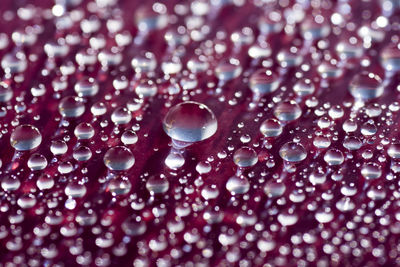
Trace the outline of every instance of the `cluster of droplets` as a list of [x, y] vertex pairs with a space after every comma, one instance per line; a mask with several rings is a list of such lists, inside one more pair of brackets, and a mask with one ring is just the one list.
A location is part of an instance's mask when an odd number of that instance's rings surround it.
[[400, 7], [394, 0], [372, 1], [167, 1], [57, 0], [50, 4], [45, 1], [37, 5], [12, 6], [0, 12], [2, 24], [12, 26], [0, 34], [0, 146], [0, 241], [3, 245], [0, 260], [4, 265], [53, 266], [112, 266], [119, 264], [135, 266], [395, 266], [400, 260], [399, 236], [400, 232], [400, 170], [399, 105], [400, 38], [398, 22]]

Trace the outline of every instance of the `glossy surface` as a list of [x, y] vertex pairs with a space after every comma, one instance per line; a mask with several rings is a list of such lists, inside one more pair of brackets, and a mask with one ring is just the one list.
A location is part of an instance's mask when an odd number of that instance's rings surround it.
[[400, 132], [400, 77], [400, 5], [394, 0], [365, 1], [341, 0], [308, 1], [212, 0], [177, 1], [101, 0], [1, 0], [0, 12], [0, 265], [9, 266], [275, 266], [398, 266], [400, 261]]

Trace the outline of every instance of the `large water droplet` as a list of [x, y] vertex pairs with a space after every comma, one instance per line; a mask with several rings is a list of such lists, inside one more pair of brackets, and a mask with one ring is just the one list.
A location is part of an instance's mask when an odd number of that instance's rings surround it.
[[373, 73], [369, 73], [364, 71], [356, 75], [351, 81], [349, 85], [349, 89], [354, 98], [364, 100], [368, 100], [379, 97], [384, 93], [384, 89], [381, 78]]
[[191, 143], [204, 140], [214, 135], [217, 130], [217, 121], [214, 114], [206, 105], [195, 102], [190, 101], [179, 104], [171, 108], [168, 112], [163, 121], [163, 127], [165, 132], [173, 139], [178, 141]]
[[362, 176], [367, 179], [375, 179], [379, 178], [382, 174], [382, 171], [380, 166], [376, 163], [367, 163], [362, 166], [361, 171]]
[[168, 191], [169, 187], [169, 183], [167, 179], [163, 176], [153, 176], [151, 177], [150, 177], [146, 184], [146, 187], [147, 189], [152, 195], [157, 194], [162, 194]]
[[299, 80], [293, 87], [293, 90], [297, 95], [302, 97], [307, 96], [308, 96], [314, 93], [315, 89], [315, 87], [311, 80], [307, 79], [301, 79], [303, 80]]
[[289, 142], [285, 144], [284, 144], [279, 151], [279, 154], [283, 160], [290, 162], [299, 162], [303, 160], [307, 157], [307, 152], [303, 146], [301, 144], [293, 142]]
[[266, 137], [274, 137], [278, 136], [282, 133], [283, 129], [282, 126], [278, 120], [274, 119], [265, 119], [267, 120], [263, 121], [260, 127], [260, 132]]
[[398, 43], [397, 45], [393, 44], [389, 44], [388, 46], [383, 49], [380, 56], [382, 65], [387, 71], [391, 71], [396, 72], [400, 70], [400, 46]]
[[130, 169], [134, 164], [135, 163], [135, 159], [131, 151], [127, 148], [123, 146], [117, 146], [111, 148], [105, 153], [104, 158], [104, 163], [107, 167], [108, 169], [112, 170], [121, 171]]
[[34, 171], [39, 170], [43, 170], [45, 167], [46, 169], [47, 163], [48, 163], [46, 158], [43, 155], [36, 153], [32, 155], [31, 155], [29, 159], [27, 164], [30, 169]]
[[279, 83], [279, 75], [270, 70], [266, 69], [260, 69], [251, 75], [249, 81], [251, 90], [256, 94], [262, 95], [273, 92], [278, 89]]
[[274, 112], [275, 117], [282, 121], [290, 121], [298, 119], [301, 116], [302, 112], [301, 108], [299, 106], [296, 102], [292, 101], [286, 101], [280, 103], [275, 107]]
[[185, 160], [181, 153], [177, 152], [171, 152], [167, 157], [165, 160], [165, 164], [170, 168], [173, 169], [177, 169], [183, 166], [185, 162]]
[[224, 81], [228, 81], [236, 78], [239, 77], [242, 71], [242, 67], [240, 65], [238, 60], [232, 60], [234, 59], [227, 61], [223, 61], [216, 67], [215, 72], [215, 73], [219, 80]]
[[396, 144], [398, 143], [394, 144], [391, 144], [388, 149], [387, 152], [390, 157], [394, 159], [400, 159], [400, 144]]
[[242, 147], [235, 151], [235, 152], [233, 156], [233, 160], [235, 164], [239, 167], [250, 167], [255, 165], [258, 161], [258, 157], [256, 152], [252, 148], [248, 147]]
[[93, 96], [97, 94], [99, 90], [99, 86], [93, 77], [86, 77], [76, 83], [74, 87], [75, 92], [77, 93], [79, 97], [82, 97]]
[[80, 140], [90, 139], [94, 136], [95, 132], [92, 126], [88, 123], [81, 123], [75, 128], [74, 133], [74, 135]]
[[339, 165], [343, 163], [344, 162], [344, 158], [343, 154], [340, 150], [336, 149], [331, 149], [327, 151], [324, 156], [324, 159], [326, 163], [331, 166], [335, 165]]
[[71, 96], [67, 96], [62, 99], [59, 104], [59, 111], [62, 116], [67, 118], [71, 118], [80, 117], [85, 111], [85, 106], [82, 99], [78, 97]]
[[239, 177], [235, 175], [229, 178], [226, 184], [226, 188], [232, 195], [243, 194], [244, 194], [248, 192], [250, 188], [250, 184], [247, 178], [242, 176], [240, 177]]
[[37, 128], [31, 125], [25, 124], [26, 125], [21, 125], [15, 128], [11, 135], [10, 142], [11, 144], [16, 150], [21, 151], [31, 150], [39, 146], [42, 140], [42, 136]]

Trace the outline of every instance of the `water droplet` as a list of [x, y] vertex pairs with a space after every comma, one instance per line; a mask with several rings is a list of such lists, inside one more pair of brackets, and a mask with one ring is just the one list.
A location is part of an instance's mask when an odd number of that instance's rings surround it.
[[0, 84], [0, 102], [7, 102], [11, 100], [13, 96], [13, 90], [9, 87], [6, 86], [2, 84]]
[[382, 66], [388, 71], [396, 72], [400, 70], [400, 46], [392, 43], [388, 45], [382, 50], [380, 55]]
[[363, 165], [361, 169], [361, 173], [363, 177], [369, 180], [371, 179], [375, 179], [379, 178], [382, 174], [382, 172], [381, 168], [378, 164], [374, 163], [367, 163]]
[[242, 67], [239, 65], [239, 61], [237, 60], [231, 60], [227, 61], [223, 61], [219, 63], [215, 70], [215, 73], [219, 80], [226, 82], [236, 78], [239, 77], [242, 71]]
[[247, 178], [243, 176], [239, 177], [235, 175], [229, 178], [226, 184], [226, 188], [232, 195], [243, 194], [247, 193], [248, 192], [250, 188], [250, 184]]
[[270, 56], [272, 52], [272, 50], [268, 43], [266, 42], [261, 42], [250, 47], [248, 51], [248, 55], [253, 58], [256, 59], [262, 58], [266, 58]]
[[90, 124], [86, 123], [81, 123], [75, 128], [74, 133], [74, 134], [79, 140], [83, 140], [90, 139], [94, 136], [95, 132], [93, 128]]
[[400, 144], [396, 144], [398, 143], [394, 144], [391, 144], [388, 149], [387, 152], [390, 157], [394, 159], [400, 159]]
[[146, 184], [146, 187], [147, 189], [152, 195], [157, 194], [162, 194], [168, 191], [169, 187], [169, 183], [167, 179], [163, 176], [153, 176], [149, 178]]
[[44, 170], [42, 169], [46, 168], [47, 164], [48, 163], [46, 158], [43, 155], [37, 153], [33, 154], [32, 154], [28, 160], [27, 166], [33, 171], [40, 170]]
[[155, 30], [165, 28], [168, 23], [168, 18], [166, 14], [161, 14], [155, 11], [149, 7], [144, 6], [142, 7], [137, 9], [135, 15], [135, 21], [138, 28], [141, 32], [147, 32]]
[[233, 160], [234, 162], [237, 166], [242, 168], [254, 166], [258, 161], [258, 157], [256, 152], [252, 148], [248, 147], [242, 147], [235, 151], [235, 152], [233, 156]]
[[87, 190], [85, 186], [86, 185], [80, 184], [77, 182], [70, 182], [65, 188], [65, 193], [68, 197], [75, 198], [80, 198], [84, 196], [86, 194]]
[[301, 23], [300, 27], [302, 36], [306, 40], [314, 40], [321, 39], [329, 35], [330, 31], [330, 27], [326, 20], [322, 22], [318, 22], [311, 16], [312, 17], [308, 17]]
[[59, 111], [62, 116], [68, 118], [73, 118], [80, 117], [85, 111], [85, 106], [82, 99], [78, 97], [71, 96], [67, 96], [62, 99], [59, 104]]
[[344, 158], [343, 154], [340, 150], [336, 149], [331, 149], [327, 151], [324, 156], [324, 159], [326, 163], [331, 166], [335, 165], [339, 165], [343, 163], [344, 162]]
[[53, 187], [55, 183], [53, 179], [49, 176], [45, 175], [43, 175], [39, 177], [36, 183], [36, 184], [40, 191], [41, 190], [49, 189]]
[[354, 98], [364, 100], [368, 100], [380, 97], [384, 93], [384, 89], [381, 78], [373, 73], [369, 73], [364, 71], [356, 75], [351, 81], [349, 85], [349, 89]]
[[20, 187], [21, 183], [19, 180], [20, 179], [13, 178], [9, 176], [4, 177], [1, 182], [1, 187], [6, 191], [14, 191], [18, 189]]
[[126, 234], [130, 236], [137, 236], [143, 234], [146, 230], [147, 229], [146, 225], [144, 221], [142, 221], [140, 217], [133, 216], [128, 218], [122, 223], [121, 227], [125, 233]]
[[219, 192], [218, 188], [214, 185], [207, 185], [202, 189], [201, 193], [202, 197], [207, 200], [214, 199], [218, 198]]
[[282, 121], [292, 121], [297, 119], [301, 116], [302, 112], [301, 108], [299, 106], [296, 102], [292, 101], [286, 101], [280, 103], [275, 107], [274, 112], [275, 117]]
[[361, 148], [362, 144], [361, 140], [356, 137], [352, 136], [347, 136], [343, 142], [343, 145], [346, 149], [351, 150], [359, 150], [357, 149]]
[[271, 198], [276, 198], [281, 196], [285, 193], [286, 189], [286, 187], [284, 183], [282, 183], [274, 181], [270, 181], [266, 183], [264, 187], [264, 191], [267, 196]]
[[15, 128], [11, 135], [10, 140], [11, 145], [17, 150], [20, 151], [24, 151], [31, 150], [37, 147], [41, 144], [42, 138], [41, 134], [37, 128], [31, 125], [25, 124], [26, 125], [21, 125]]
[[122, 134], [121, 139], [122, 143], [126, 144], [124, 145], [129, 145], [134, 144], [138, 141], [138, 137], [136, 133], [135, 132], [131, 130], [127, 130]]
[[77, 93], [79, 97], [82, 97], [93, 96], [97, 94], [99, 90], [99, 86], [93, 77], [85, 77], [77, 82], [74, 87], [75, 92]]
[[275, 119], [265, 119], [267, 120], [263, 121], [260, 127], [260, 132], [266, 137], [274, 137], [278, 136], [282, 133], [283, 129], [283, 128], [279, 121]]
[[91, 108], [91, 113], [95, 116], [99, 116], [103, 115], [107, 112], [107, 108], [105, 104], [102, 102], [97, 102], [93, 104]]
[[135, 71], [140, 73], [141, 72], [149, 72], [154, 71], [157, 65], [157, 62], [154, 54], [150, 52], [142, 52], [144, 53], [140, 53], [137, 55], [132, 59], [131, 64]]
[[290, 49], [284, 49], [277, 54], [277, 59], [282, 68], [287, 68], [297, 66], [300, 64], [303, 59], [297, 48], [293, 47]]
[[336, 47], [336, 50], [339, 55], [341, 59], [346, 59], [357, 58], [362, 56], [363, 50], [362, 42], [358, 39], [354, 38], [350, 38], [350, 40], [343, 40], [338, 43]]
[[25, 54], [21, 53], [10, 53], [5, 55], [1, 61], [1, 66], [6, 73], [13, 74], [20, 73], [25, 71], [27, 67], [27, 60]]
[[314, 93], [315, 89], [315, 87], [311, 80], [307, 79], [303, 79], [296, 82], [296, 83], [293, 87], [293, 91], [299, 96], [303, 97], [308, 96]]
[[68, 149], [68, 147], [66, 143], [64, 141], [60, 140], [55, 140], [57, 141], [52, 141], [50, 148], [51, 152], [55, 155], [62, 155], [66, 153]]
[[130, 169], [134, 164], [135, 163], [135, 159], [131, 151], [127, 148], [123, 146], [118, 146], [110, 148], [105, 154], [104, 157], [104, 163], [108, 169], [117, 171], [121, 171]]
[[268, 13], [260, 17], [258, 21], [258, 27], [261, 33], [268, 35], [268, 34], [280, 32], [283, 28], [284, 26], [285, 20], [282, 15], [278, 12], [268, 12]]
[[112, 113], [111, 118], [111, 119], [114, 124], [121, 125], [126, 124], [130, 122], [132, 118], [131, 112], [126, 108], [124, 107], [119, 107]]
[[140, 97], [142, 98], [147, 97], [151, 97], [156, 95], [157, 93], [157, 85], [153, 82], [150, 80], [146, 80], [141, 82], [140, 82], [135, 89], [136, 94]]
[[289, 142], [285, 144], [284, 144], [279, 151], [279, 154], [283, 160], [290, 162], [299, 162], [303, 160], [307, 157], [307, 152], [303, 146], [301, 144], [293, 142]]
[[196, 166], [196, 171], [200, 174], [205, 174], [210, 172], [212, 168], [211, 164], [210, 163], [206, 161], [207, 162], [199, 162]]
[[129, 180], [125, 179], [117, 178], [113, 178], [109, 183], [107, 187], [108, 191], [114, 196], [118, 196], [128, 194], [131, 189], [132, 186]]
[[251, 90], [256, 94], [262, 95], [266, 94], [271, 93], [277, 90], [279, 85], [279, 75], [276, 73], [270, 70], [266, 69], [260, 69], [251, 75], [249, 81]]
[[85, 161], [89, 160], [92, 156], [92, 152], [91, 151], [88, 147], [84, 146], [80, 146], [75, 149], [74, 148], [73, 154], [73, 158], [78, 161]]
[[165, 160], [165, 164], [171, 169], [177, 169], [183, 166], [185, 162], [185, 160], [181, 153], [177, 152], [171, 152], [167, 157]]
[[191, 143], [205, 140], [215, 134], [217, 130], [217, 121], [213, 113], [206, 105], [195, 102], [190, 101], [179, 104], [171, 108], [168, 112], [163, 121], [163, 127], [165, 132], [173, 139], [178, 141]]
[[284, 211], [280, 213], [277, 218], [278, 218], [279, 223], [284, 226], [289, 226], [293, 225], [297, 222], [299, 218], [296, 214], [285, 211]]

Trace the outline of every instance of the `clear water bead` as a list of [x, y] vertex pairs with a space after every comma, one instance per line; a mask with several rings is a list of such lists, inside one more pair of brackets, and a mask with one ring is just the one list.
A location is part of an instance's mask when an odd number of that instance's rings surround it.
[[284, 144], [279, 151], [279, 154], [283, 160], [290, 162], [299, 162], [303, 160], [307, 157], [307, 152], [303, 146], [301, 144], [293, 142], [289, 142], [285, 144]]
[[267, 119], [264, 121], [262, 123], [260, 127], [260, 132], [266, 137], [274, 137], [278, 136], [282, 133], [283, 129], [283, 128], [279, 121], [275, 119], [271, 118], [273, 119]]
[[171, 108], [168, 112], [163, 121], [163, 126], [165, 133], [173, 139], [178, 141], [191, 143], [201, 141], [207, 139], [213, 135], [214, 135], [217, 130], [218, 123], [214, 114], [206, 105], [192, 101], [188, 101], [179, 104]]
[[233, 60], [232, 58], [232, 60], [220, 62], [216, 68], [215, 71], [216, 76], [222, 81], [229, 81], [238, 77], [239, 77], [242, 71], [242, 67], [240, 66], [240, 62], [237, 60]]
[[31, 150], [37, 147], [41, 144], [42, 138], [41, 134], [37, 128], [31, 125], [25, 124], [26, 125], [21, 125], [15, 128], [11, 135], [10, 142], [13, 147], [18, 151], [24, 151]]
[[350, 92], [354, 98], [364, 100], [368, 100], [380, 97], [384, 93], [384, 89], [381, 78], [375, 74], [364, 71], [354, 77], [351, 81], [349, 87]]
[[314, 93], [315, 89], [315, 85], [312, 83], [310, 79], [303, 79], [296, 82], [297, 83], [293, 86], [293, 90], [296, 94], [297, 95], [303, 97], [308, 96]]
[[248, 192], [250, 188], [250, 184], [247, 178], [242, 176], [243, 177], [239, 177], [235, 175], [229, 178], [226, 184], [226, 189], [233, 195], [244, 194]]
[[363, 165], [361, 169], [361, 173], [363, 177], [369, 180], [374, 179], [381, 177], [382, 173], [381, 167], [376, 163], [371, 162]]
[[387, 152], [387, 153], [391, 158], [396, 159], [400, 159], [400, 144], [394, 143], [396, 144], [391, 144], [388, 149]]
[[279, 85], [279, 75], [276, 73], [270, 70], [266, 69], [260, 69], [251, 75], [249, 81], [251, 90], [256, 94], [263, 95], [269, 93], [271, 93], [277, 90]]
[[95, 132], [92, 126], [88, 123], [81, 123], [75, 128], [74, 133], [74, 134], [79, 140], [90, 139], [94, 136]]
[[32, 154], [28, 160], [27, 166], [28, 164], [28, 166], [32, 171], [41, 170], [45, 169], [48, 163], [46, 158], [42, 155], [37, 153], [33, 154]]
[[286, 101], [280, 103], [275, 107], [274, 112], [275, 117], [282, 121], [292, 121], [297, 119], [301, 116], [302, 112], [301, 108], [299, 106], [296, 102], [292, 101]]
[[252, 148], [248, 147], [242, 147], [235, 151], [235, 152], [233, 156], [233, 160], [235, 164], [239, 167], [250, 167], [255, 165], [258, 161], [258, 157], [256, 152]]
[[60, 114], [64, 117], [69, 118], [73, 118], [80, 117], [85, 111], [85, 106], [82, 99], [78, 97], [70, 96], [68, 96], [63, 98], [60, 102], [58, 107], [59, 109]]
[[131, 130], [127, 130], [122, 134], [121, 139], [122, 143], [126, 144], [124, 145], [129, 145], [134, 144], [138, 141], [138, 137], [136, 133], [135, 132]]
[[336, 149], [331, 149], [327, 151], [324, 156], [324, 160], [328, 165], [332, 166], [336, 165], [340, 165], [344, 162], [344, 158], [343, 154], [340, 150]]
[[95, 79], [91, 77], [86, 77], [76, 83], [74, 87], [75, 92], [77, 93], [79, 97], [84, 97], [93, 96], [97, 94], [99, 90], [99, 86]]
[[109, 149], [105, 154], [103, 159], [105, 164], [108, 169], [112, 170], [121, 171], [130, 169], [134, 164], [135, 163], [135, 159], [131, 151], [127, 148], [123, 146], [117, 146]]
[[395, 44], [391, 43], [382, 50], [380, 56], [382, 66], [388, 71], [396, 72], [400, 70], [400, 48], [399, 44]]

